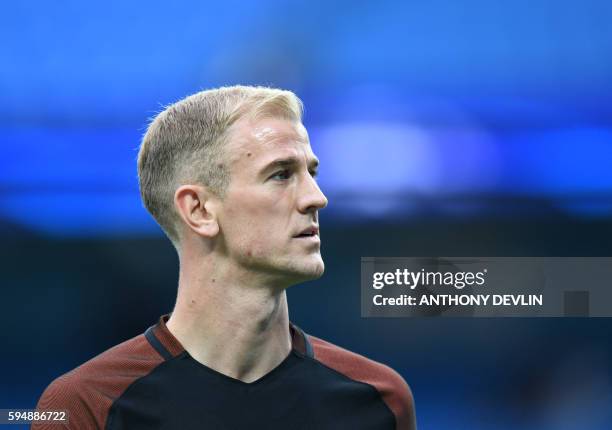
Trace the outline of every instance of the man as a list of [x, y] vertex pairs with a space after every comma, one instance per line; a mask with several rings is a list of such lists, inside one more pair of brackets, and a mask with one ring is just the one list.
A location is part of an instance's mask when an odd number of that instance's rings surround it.
[[[37, 409], [68, 409], [69, 428], [80, 429], [374, 429], [415, 429], [413, 398], [404, 380], [392, 369], [307, 334], [289, 322], [285, 289], [291, 285], [322, 276], [324, 265], [320, 252], [318, 213], [328, 202], [315, 181], [318, 163], [301, 120], [302, 104], [293, 93], [271, 88], [236, 86], [200, 92], [168, 107], [153, 120], [144, 136], [137, 162], [142, 199], [145, 205], [176, 247], [180, 263], [178, 294], [174, 310], [146, 332], [107, 351], [54, 381], [41, 396]], [[42, 424], [34, 424], [35, 429], [48, 428]]]

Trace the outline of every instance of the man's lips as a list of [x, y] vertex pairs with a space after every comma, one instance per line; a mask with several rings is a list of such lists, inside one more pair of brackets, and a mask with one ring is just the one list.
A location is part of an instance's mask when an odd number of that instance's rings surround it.
[[318, 236], [319, 232], [318, 226], [312, 226], [303, 230], [298, 234], [293, 237], [297, 238], [319, 237]]

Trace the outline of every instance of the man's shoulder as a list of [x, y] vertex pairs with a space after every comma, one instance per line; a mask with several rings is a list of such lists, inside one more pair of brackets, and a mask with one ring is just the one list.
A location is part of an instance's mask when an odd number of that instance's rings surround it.
[[[44, 391], [37, 404], [37, 410], [68, 410], [69, 428], [103, 428], [106, 416], [113, 402], [136, 380], [152, 371], [163, 359], [148, 342], [142, 334], [116, 345], [54, 380]], [[43, 425], [35, 425], [31, 429], [45, 429]]]
[[393, 412], [398, 422], [398, 428], [416, 429], [413, 395], [408, 385], [402, 376], [390, 367], [378, 362], [319, 338], [307, 335], [313, 350], [314, 359], [337, 372], [353, 380], [373, 386], [380, 394], [387, 405]]
[[388, 366], [359, 354], [348, 350], [332, 343], [308, 334], [308, 338], [313, 348], [314, 358], [329, 367], [349, 377], [356, 376], [360, 379], [364, 378], [369, 379], [373, 378], [380, 379], [394, 383], [403, 382], [403, 378], [398, 373]]

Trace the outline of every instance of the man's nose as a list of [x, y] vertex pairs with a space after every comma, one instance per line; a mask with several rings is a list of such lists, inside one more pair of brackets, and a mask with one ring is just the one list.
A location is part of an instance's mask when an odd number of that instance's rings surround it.
[[307, 178], [303, 181], [301, 194], [299, 202], [299, 210], [304, 213], [316, 211], [325, 208], [328, 203], [326, 196], [324, 195], [315, 179], [309, 174], [308, 174]]

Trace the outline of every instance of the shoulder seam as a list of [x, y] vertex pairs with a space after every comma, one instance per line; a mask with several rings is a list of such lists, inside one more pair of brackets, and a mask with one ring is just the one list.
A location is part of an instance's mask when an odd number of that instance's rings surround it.
[[387, 404], [384, 399], [381, 392], [373, 385], [366, 382], [354, 379], [343, 373], [331, 367], [319, 360], [315, 357], [304, 356], [304, 358], [311, 360], [317, 364], [330, 370], [342, 377], [356, 383], [364, 385], [372, 389], [377, 393], [378, 397], [381, 402], [391, 415], [393, 418], [395, 423], [395, 427], [397, 427], [397, 418], [395, 414]]
[[186, 352], [184, 352], [167, 360], [162, 361], [158, 365], [154, 367], [146, 374], [141, 376], [130, 383], [121, 394], [116, 397], [108, 411], [107, 416], [107, 420], [104, 426], [104, 430], [110, 430], [113, 422], [114, 416], [113, 414], [116, 409], [118, 401], [128, 393], [132, 387], [142, 379], [150, 375], [166, 364], [175, 361], [175, 360], [184, 356]]

